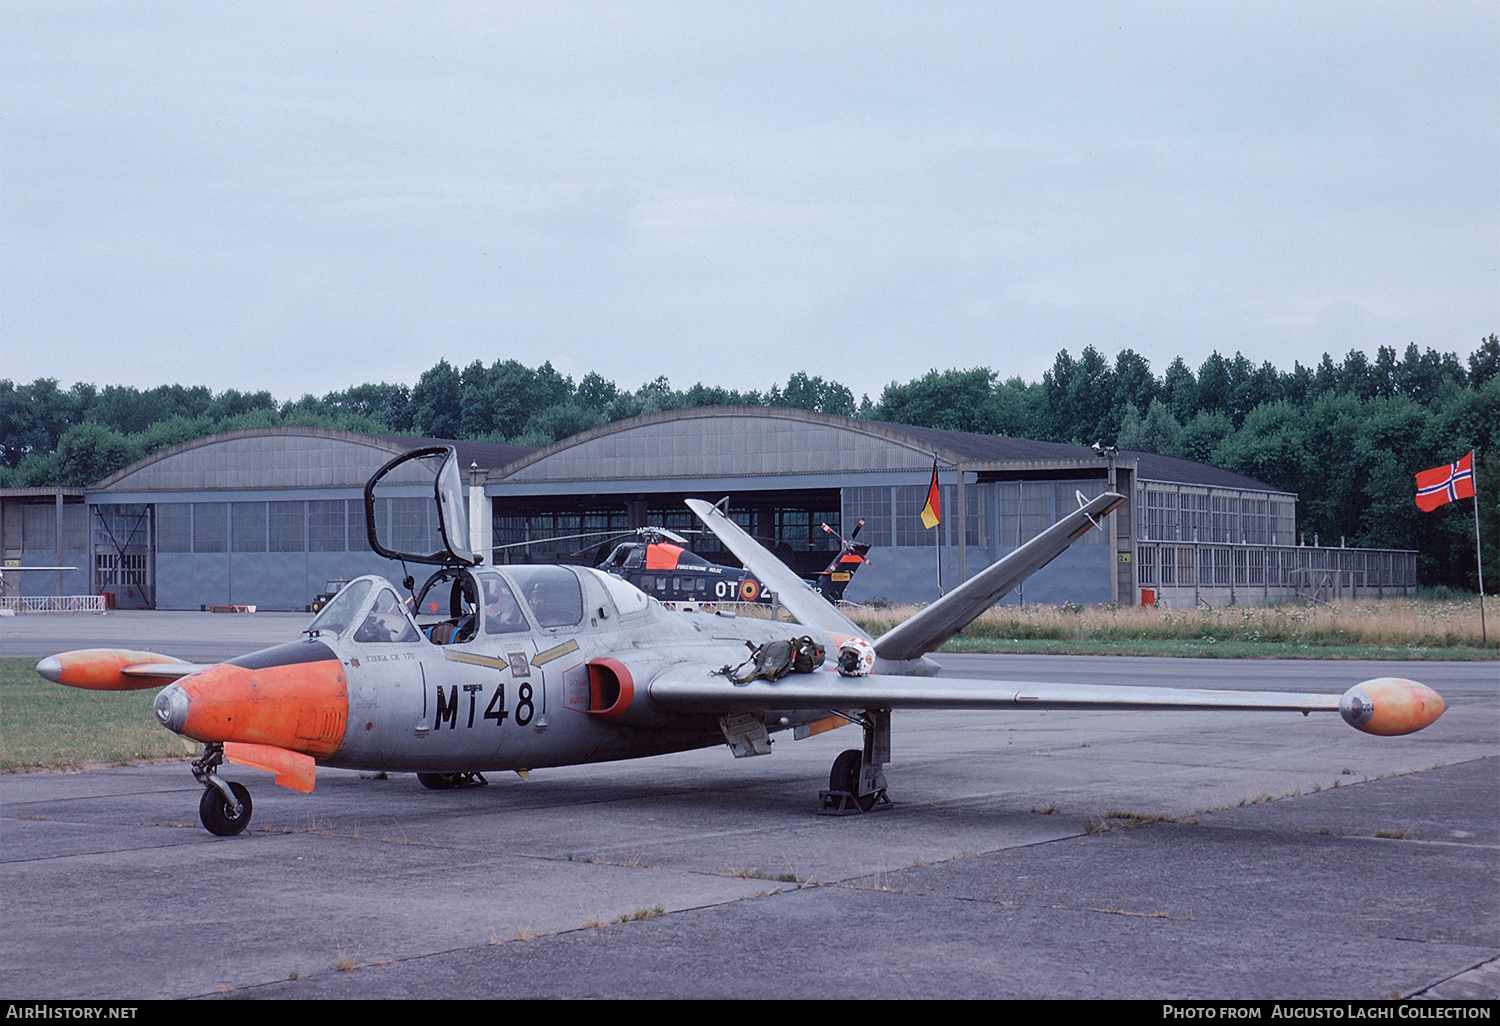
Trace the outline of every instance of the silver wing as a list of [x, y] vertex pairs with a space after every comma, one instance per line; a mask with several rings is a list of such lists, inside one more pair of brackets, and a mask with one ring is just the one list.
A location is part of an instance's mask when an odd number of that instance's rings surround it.
[[737, 686], [722, 675], [688, 667], [674, 667], [652, 678], [648, 691], [652, 701], [673, 711], [726, 713], [829, 709], [1114, 710], [1204, 710], [1338, 712], [1351, 725], [1364, 732], [1386, 736], [1411, 733], [1433, 723], [1444, 710], [1443, 699], [1426, 685], [1400, 678], [1378, 678], [1358, 684], [1341, 695], [1050, 683], [999, 680], [937, 679], [881, 674], [849, 678], [830, 671], [790, 675], [774, 682], [759, 680]]
[[[1386, 735], [1411, 733], [1433, 722], [1444, 710], [1442, 698], [1426, 686], [1399, 678], [1379, 678], [1358, 685], [1339, 695], [951, 679], [929, 679], [939, 667], [924, 656], [964, 627], [1032, 573], [1048, 563], [1126, 499], [1123, 495], [1106, 493], [1090, 501], [995, 564], [874, 641], [877, 671], [897, 671], [845, 677], [829, 670], [737, 685], [721, 674], [681, 666], [665, 671], [649, 681], [650, 698], [665, 708], [686, 712], [763, 712], [773, 710], [940, 708], [974, 709], [1275, 710], [1309, 713], [1339, 711], [1347, 722], [1365, 732]], [[754, 574], [774, 589], [801, 624], [827, 633], [835, 647], [851, 636], [870, 637], [710, 503], [690, 499], [687, 504]]]

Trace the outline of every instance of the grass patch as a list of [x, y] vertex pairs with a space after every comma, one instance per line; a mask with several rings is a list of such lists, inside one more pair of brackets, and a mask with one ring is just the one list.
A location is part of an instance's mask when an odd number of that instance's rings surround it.
[[0, 659], [0, 771], [74, 768], [93, 763], [126, 764], [136, 761], [184, 758], [190, 753], [183, 739], [163, 729], [156, 720], [151, 706], [159, 687], [129, 692], [93, 692], [60, 686], [36, 675], [34, 659]]
[[743, 866], [730, 869], [729, 876], [746, 879], [757, 879], [796, 884], [800, 887], [806, 881], [790, 871], [774, 872], [762, 870], [757, 867]]
[[658, 905], [648, 908], [640, 908], [631, 913], [626, 913], [616, 917], [612, 922], [616, 923], [622, 923], [649, 920], [666, 915], [667, 911], [663, 905]]
[[[1500, 648], [1482, 649], [1477, 599], [1400, 598], [1309, 606], [1294, 604], [1187, 609], [1110, 606], [998, 606], [988, 611], [942, 647], [941, 651], [1049, 654], [1093, 654], [1238, 658], [1299, 658], [1401, 660], [1443, 659], [1448, 660], [1500, 659]], [[850, 611], [853, 619], [876, 637], [912, 615], [918, 607], [859, 608]]]
[[1124, 810], [1110, 810], [1103, 816], [1091, 816], [1084, 829], [1086, 835], [1090, 835], [1122, 828], [1127, 828], [1158, 823], [1180, 823], [1179, 817], [1165, 813], [1140, 813]]

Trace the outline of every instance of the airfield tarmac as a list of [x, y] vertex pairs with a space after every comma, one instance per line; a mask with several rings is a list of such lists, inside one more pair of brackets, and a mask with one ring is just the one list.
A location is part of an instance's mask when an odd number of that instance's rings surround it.
[[[0, 938], [0, 994], [9, 999], [639, 997], [690, 998], [1490, 998], [1500, 996], [1500, 675], [1495, 663], [1253, 661], [941, 655], [950, 675], [1335, 692], [1370, 676], [1409, 675], [1441, 691], [1449, 709], [1433, 727], [1407, 738], [1368, 738], [1333, 717], [1269, 713], [895, 713], [890, 811], [842, 819], [813, 813], [834, 755], [860, 742], [855, 728], [777, 744], [772, 756], [735, 761], [724, 748], [630, 762], [492, 776], [487, 788], [426, 792], [411, 775], [322, 770], [310, 796], [275, 788], [266, 773], [234, 767], [256, 801], [248, 833], [216, 839], [197, 824], [198, 787], [182, 764], [0, 776], [0, 876], [7, 928]], [[40, 657], [62, 649], [126, 644], [204, 660], [221, 658], [294, 637], [307, 616], [124, 612], [107, 615], [0, 619], [0, 656]]]

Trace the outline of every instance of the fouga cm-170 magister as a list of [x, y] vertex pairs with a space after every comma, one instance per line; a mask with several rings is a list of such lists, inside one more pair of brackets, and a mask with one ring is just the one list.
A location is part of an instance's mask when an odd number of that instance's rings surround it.
[[[155, 697], [154, 713], [163, 726], [206, 746], [191, 770], [203, 786], [200, 819], [214, 834], [236, 835], [252, 818], [249, 791], [221, 774], [225, 761], [275, 772], [278, 785], [310, 792], [318, 766], [414, 772], [433, 789], [483, 782], [483, 772], [590, 763], [727, 745], [736, 757], [767, 754], [774, 733], [790, 730], [799, 738], [848, 722], [863, 727], [863, 747], [839, 754], [820, 802], [825, 812], [860, 812], [889, 806], [883, 766], [890, 761], [891, 713], [895, 709], [1046, 710], [1232, 710], [1337, 711], [1355, 728], [1378, 736], [1413, 733], [1443, 712], [1442, 698], [1422, 684], [1390, 677], [1367, 681], [1335, 695], [937, 678], [931, 652], [1126, 500], [1110, 492], [1093, 499], [998, 562], [875, 640], [707, 501], [687, 500], [692, 510], [799, 621], [797, 625], [709, 613], [671, 611], [627, 582], [600, 570], [562, 565], [488, 566], [469, 549], [459, 474], [451, 448], [424, 448], [397, 457], [376, 472], [364, 489], [371, 547], [386, 557], [438, 566], [419, 592], [408, 574], [401, 590], [378, 575], [354, 579], [312, 620], [302, 639], [206, 667], [147, 652], [88, 649], [42, 659], [37, 672], [56, 683], [104, 691], [168, 685]], [[415, 554], [391, 547], [390, 523], [410, 532], [412, 517], [381, 517], [375, 491], [402, 484], [410, 495], [413, 479], [436, 503], [435, 551]]]

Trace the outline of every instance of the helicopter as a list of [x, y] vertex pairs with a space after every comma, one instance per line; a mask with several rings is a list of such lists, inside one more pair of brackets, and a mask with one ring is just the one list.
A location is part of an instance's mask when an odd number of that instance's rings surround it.
[[597, 568], [626, 581], [660, 601], [675, 603], [753, 602], [771, 600], [753, 575], [744, 569], [716, 564], [692, 552], [689, 541], [680, 534], [661, 527], [646, 527], [636, 530], [634, 540], [619, 542], [597, 563]]
[[[398, 586], [379, 574], [355, 578], [334, 595], [297, 640], [209, 666], [154, 653], [112, 649], [65, 652], [40, 660], [36, 672], [52, 682], [94, 691], [162, 687], [152, 706], [160, 726], [205, 745], [190, 769], [200, 785], [199, 820], [215, 835], [232, 836], [246, 829], [254, 810], [249, 788], [224, 776], [225, 762], [271, 771], [278, 786], [312, 792], [318, 766], [412, 772], [432, 790], [482, 784], [485, 772], [595, 763], [725, 745], [736, 758], [765, 756], [780, 733], [802, 738], [848, 723], [862, 728], [863, 744], [836, 757], [818, 811], [842, 816], [892, 808], [884, 768], [890, 760], [893, 710], [931, 708], [1007, 711], [1070, 709], [1154, 710], [1193, 709], [1334, 712], [1365, 734], [1394, 735], [1418, 731], [1442, 715], [1443, 699], [1423, 684], [1393, 677], [1366, 681], [1338, 695], [938, 678], [931, 652], [1127, 500], [1109, 491], [1090, 500], [985, 570], [875, 639], [735, 523], [723, 502], [687, 499], [688, 507], [796, 618], [796, 624], [718, 613], [668, 610], [658, 598], [601, 569], [557, 564], [486, 565], [469, 547], [460, 476], [453, 449], [436, 445], [400, 454], [375, 472], [364, 487], [367, 529], [372, 548], [387, 559], [436, 567], [419, 590], [408, 572]], [[411, 490], [414, 480], [433, 497], [437, 538], [411, 552], [396, 546], [389, 524], [376, 517], [376, 490], [384, 482]]]
[[[688, 549], [690, 542], [678, 533], [659, 527], [647, 527], [636, 530], [634, 539], [616, 544], [595, 566], [625, 580], [662, 601], [674, 603], [770, 602], [773, 596], [749, 570], [714, 563]], [[821, 529], [839, 540], [841, 547], [824, 570], [814, 578], [816, 589], [826, 600], [838, 604], [858, 567], [867, 564], [868, 545], [853, 541], [866, 521], [862, 517], [847, 540], [823, 522]]]

